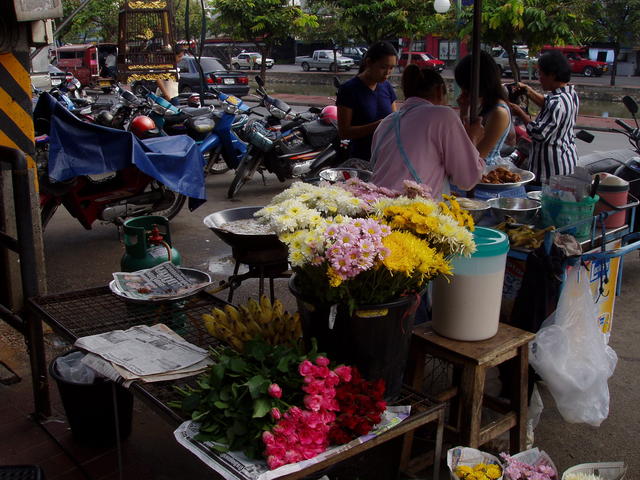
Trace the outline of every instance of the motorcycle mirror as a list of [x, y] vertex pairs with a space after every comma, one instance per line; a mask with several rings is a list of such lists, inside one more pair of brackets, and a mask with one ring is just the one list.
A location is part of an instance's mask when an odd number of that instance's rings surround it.
[[576, 133], [576, 138], [577, 138], [587, 143], [591, 143], [594, 139], [596, 137], [590, 133], [584, 130], [581, 130]]
[[261, 87], [264, 87], [265, 84], [264, 81], [261, 76], [257, 75], [256, 74], [255, 79], [256, 83]]
[[629, 96], [624, 96], [622, 100], [626, 108], [634, 115], [638, 112], [638, 106], [636, 102]]
[[308, 111], [315, 114], [319, 114], [323, 111], [320, 108], [313, 106], [309, 108]]

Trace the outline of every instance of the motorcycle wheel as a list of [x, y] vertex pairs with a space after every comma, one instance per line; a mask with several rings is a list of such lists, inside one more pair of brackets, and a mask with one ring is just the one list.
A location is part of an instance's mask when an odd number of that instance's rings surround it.
[[206, 163], [205, 168], [205, 177], [210, 174], [218, 175], [223, 174], [230, 170], [221, 154], [217, 152], [209, 152], [205, 154]]
[[245, 183], [253, 176], [259, 165], [261, 160], [259, 155], [255, 155], [248, 153], [241, 161], [237, 169], [233, 180], [228, 190], [227, 198], [232, 199], [237, 194]]
[[186, 196], [172, 191], [165, 186], [154, 181], [151, 188], [159, 188], [168, 196], [170, 196], [170, 202], [168, 205], [164, 200], [161, 204], [162, 206], [167, 205], [166, 207], [159, 210], [153, 209], [150, 214], [162, 216], [166, 217], [169, 220], [173, 219], [180, 211], [184, 205], [186, 200]]

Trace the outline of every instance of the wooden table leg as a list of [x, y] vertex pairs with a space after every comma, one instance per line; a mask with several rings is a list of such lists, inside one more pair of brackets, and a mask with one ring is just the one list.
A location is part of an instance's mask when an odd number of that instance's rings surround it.
[[439, 472], [441, 463], [442, 445], [443, 441], [444, 421], [444, 410], [440, 410], [438, 416], [438, 420], [436, 438], [434, 449], [433, 476], [433, 480], [439, 480]]
[[512, 409], [516, 411], [517, 417], [517, 425], [510, 430], [510, 453], [514, 454], [526, 449], [526, 435], [528, 412], [528, 344], [518, 348], [518, 354], [511, 362], [513, 366], [513, 379], [510, 396], [511, 404]]
[[481, 425], [482, 404], [483, 398], [485, 378], [485, 368], [481, 366], [471, 364], [463, 365], [461, 388], [461, 392], [462, 410], [467, 417], [462, 419], [460, 431], [461, 444], [474, 448], [479, 448], [479, 436]]

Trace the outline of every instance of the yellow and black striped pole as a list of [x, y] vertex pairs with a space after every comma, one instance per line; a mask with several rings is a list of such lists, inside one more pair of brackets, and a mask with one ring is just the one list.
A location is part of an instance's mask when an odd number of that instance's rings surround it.
[[26, 154], [29, 168], [35, 168], [33, 157], [35, 149], [34, 144], [34, 129], [32, 115], [31, 90], [31, 83], [29, 71], [29, 56], [27, 52], [0, 53], [0, 144], [21, 150]]

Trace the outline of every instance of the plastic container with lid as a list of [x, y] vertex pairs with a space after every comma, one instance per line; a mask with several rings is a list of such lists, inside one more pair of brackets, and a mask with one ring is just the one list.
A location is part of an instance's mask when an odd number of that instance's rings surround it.
[[471, 257], [455, 256], [452, 261], [453, 275], [450, 279], [442, 278], [435, 279], [433, 287], [432, 326], [438, 334], [455, 340], [470, 341], [485, 340], [494, 336], [498, 330], [503, 285], [507, 255], [509, 248], [509, 240], [505, 234], [497, 230], [477, 226], [473, 234], [477, 249]]
[[[597, 193], [600, 199], [595, 208], [595, 214], [605, 211], [613, 210], [611, 206], [616, 207], [628, 204], [628, 196], [630, 187], [629, 182], [615, 175], [600, 173], [601, 179], [600, 183], [597, 189]], [[616, 228], [624, 225], [626, 218], [626, 211], [622, 210], [606, 218], [604, 223], [607, 228]]]

